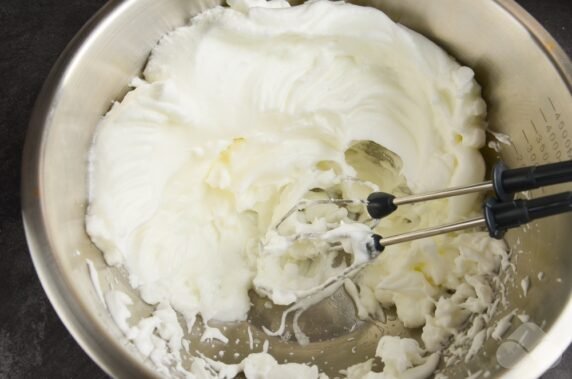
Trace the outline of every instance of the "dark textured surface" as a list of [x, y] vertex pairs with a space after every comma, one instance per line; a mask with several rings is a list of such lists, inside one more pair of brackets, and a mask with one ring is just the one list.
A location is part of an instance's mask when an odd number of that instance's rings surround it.
[[[82, 25], [104, 4], [105, 0], [0, 0], [0, 73], [1, 77], [0, 118], [0, 326], [0, 378], [103, 378], [107, 377], [89, 358], [71, 337], [57, 317], [41, 287], [32, 265], [27, 249], [20, 216], [19, 177], [21, 153], [28, 121], [35, 98], [51, 67], [59, 54]], [[572, 0], [519, 0], [521, 4], [534, 15], [563, 46], [568, 54], [572, 56]], [[558, 379], [572, 379], [572, 349], [568, 350], [559, 366], [549, 371], [543, 378]]]

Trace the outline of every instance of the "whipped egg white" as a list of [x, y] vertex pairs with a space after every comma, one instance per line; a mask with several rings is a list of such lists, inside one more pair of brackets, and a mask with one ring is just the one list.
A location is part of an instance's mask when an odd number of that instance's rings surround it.
[[[315, 1], [292, 7], [286, 1], [228, 0], [230, 7], [214, 7], [193, 18], [190, 24], [166, 34], [152, 52], [141, 78], [132, 81], [133, 89], [106, 114], [97, 128], [90, 156], [90, 190], [86, 224], [88, 234], [103, 253], [108, 264], [126, 268], [130, 283], [147, 303], [178, 312], [191, 324], [199, 314], [204, 321], [245, 321], [250, 308], [249, 291], [264, 288], [260, 293], [281, 304], [295, 303], [297, 293], [311, 289], [340, 274], [346, 267], [333, 265], [333, 257], [302, 246], [291, 250], [276, 237], [276, 225], [286, 212], [316, 188], [340, 187], [343, 197], [364, 199], [371, 190], [419, 192], [474, 183], [483, 180], [485, 166], [479, 150], [485, 144], [485, 105], [471, 69], [461, 65], [430, 40], [394, 22], [378, 10], [339, 2]], [[390, 247], [356, 278], [355, 296], [364, 317], [378, 314], [381, 308], [394, 306], [405, 327], [423, 327], [424, 351], [438, 352], [471, 315], [482, 312], [494, 301], [490, 279], [506, 261], [506, 246], [477, 231], [447, 235]], [[479, 197], [471, 195], [405, 207], [381, 222], [374, 232], [391, 235], [475, 215], [480, 209]], [[434, 369], [437, 354], [422, 358], [418, 345], [396, 339], [384, 339], [377, 354], [389, 362], [392, 342], [414, 358], [391, 368], [392, 377], [417, 365]], [[357, 147], [365, 141], [390, 151], [398, 163], [371, 162]], [[265, 355], [259, 365], [254, 358], [239, 367], [246, 372], [278, 370], [274, 359]], [[301, 232], [301, 224], [310, 224], [314, 231], [327, 231], [326, 212], [313, 219], [286, 225], [293, 232]], [[343, 210], [334, 210], [336, 221], [348, 219]], [[260, 248], [261, 241], [275, 241], [268, 249]], [[304, 372], [317, 377], [319, 371], [303, 367]], [[138, 339], [122, 320], [122, 327]]]

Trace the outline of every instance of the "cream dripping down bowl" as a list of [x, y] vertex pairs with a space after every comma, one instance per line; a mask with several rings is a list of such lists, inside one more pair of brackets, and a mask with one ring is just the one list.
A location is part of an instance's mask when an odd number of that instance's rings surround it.
[[[110, 1], [80, 32], [66, 49], [51, 72], [38, 99], [27, 137], [23, 166], [23, 217], [29, 246], [36, 269], [51, 302], [65, 325], [85, 351], [113, 377], [157, 377], [163, 374], [130, 343], [102, 301], [98, 289], [120, 289], [136, 301], [130, 309], [135, 315], [148, 313], [150, 309], [129, 285], [122, 269], [106, 266], [101, 253], [86, 234], [85, 224], [88, 190], [88, 155], [96, 126], [113, 102], [126, 94], [132, 79], [139, 76], [153, 48], [163, 35], [187, 23], [192, 16], [218, 5], [216, 1], [189, 0]], [[434, 0], [423, 2], [411, 0], [381, 0], [355, 3], [380, 9], [392, 19], [422, 34], [443, 48], [462, 64], [472, 68], [487, 105], [487, 121], [491, 130], [509, 137], [508, 143], [495, 145], [497, 150], [483, 149], [489, 168], [500, 159], [513, 168], [572, 159], [572, 63], [559, 46], [538, 23], [513, 1]], [[467, 377], [471, 373], [488, 377], [519, 378], [536, 378], [549, 368], [572, 341], [572, 258], [570, 254], [572, 214], [537, 221], [525, 228], [510, 231], [506, 237], [516, 273], [505, 289], [509, 307], [496, 312], [491, 323], [496, 324], [514, 309], [527, 317], [508, 323], [504, 338], [489, 338], [471, 360], [456, 362], [441, 372], [449, 378]], [[302, 348], [297, 342], [265, 337], [261, 328], [281, 315], [276, 311], [271, 311], [262, 303], [253, 305], [248, 321], [225, 326], [224, 333], [236, 346], [225, 351], [226, 355], [249, 353], [247, 341], [252, 332], [262, 341], [269, 339], [272, 355], [280, 362], [311, 362], [332, 378], [348, 367], [372, 357], [380, 335], [405, 335], [404, 327], [390, 321], [382, 325], [362, 325], [360, 332], [347, 339], [342, 330], [355, 312], [352, 303], [342, 296], [335, 296], [307, 313], [318, 322], [311, 329], [312, 342]], [[217, 355], [222, 348], [199, 345], [197, 335], [191, 335], [191, 354]], [[532, 197], [570, 190], [569, 184], [532, 191]], [[319, 322], [331, 324], [328, 329]]]

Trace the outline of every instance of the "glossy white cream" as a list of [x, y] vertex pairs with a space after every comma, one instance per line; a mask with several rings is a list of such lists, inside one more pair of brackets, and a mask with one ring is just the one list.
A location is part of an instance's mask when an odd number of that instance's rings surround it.
[[[148, 304], [156, 304], [165, 315], [175, 309], [192, 324], [196, 316], [223, 321], [245, 320], [250, 307], [248, 291], [254, 289], [283, 305], [298, 301], [298, 293], [313, 289], [347, 268], [333, 265], [334, 256], [310, 244], [293, 247], [274, 227], [284, 214], [314, 188], [341, 188], [343, 197], [362, 198], [376, 188], [391, 193], [407, 189], [417, 192], [482, 181], [485, 167], [479, 149], [485, 143], [485, 105], [471, 69], [463, 67], [428, 39], [394, 22], [377, 10], [338, 2], [316, 1], [293, 7], [280, 0], [270, 2], [234, 0], [230, 8], [216, 7], [194, 18], [189, 26], [179, 28], [164, 37], [152, 52], [142, 78], [133, 81], [133, 89], [111, 109], [98, 126], [90, 158], [90, 200], [86, 223], [88, 232], [110, 265], [126, 267], [131, 284]], [[355, 279], [360, 289], [353, 294], [363, 317], [377, 314], [380, 307], [396, 306], [399, 317], [407, 327], [423, 327], [423, 341], [428, 352], [437, 352], [472, 314], [484, 312], [493, 302], [490, 281], [506, 258], [506, 246], [480, 232], [438, 237], [388, 248], [376, 262]], [[479, 211], [479, 200], [475, 195], [402, 208], [374, 230], [387, 236], [474, 215]], [[331, 221], [349, 223], [346, 210], [324, 207], [302, 220], [294, 218], [283, 226], [288, 233], [327, 232]], [[352, 147], [361, 141], [372, 141], [399, 156], [397, 164], [380, 168], [363, 158], [350, 159]], [[346, 224], [324, 238], [344, 240], [344, 250], [354, 255], [354, 265], [367, 258], [359, 248], [369, 233], [358, 224]], [[126, 333], [133, 332], [125, 321], [123, 295], [107, 295], [107, 304]], [[412, 360], [412, 365], [433, 366], [434, 356]], [[269, 359], [262, 368], [274, 370]], [[165, 317], [153, 316], [159, 326]], [[349, 183], [346, 179], [357, 177], [362, 181]], [[132, 337], [136, 344], [148, 346]]]

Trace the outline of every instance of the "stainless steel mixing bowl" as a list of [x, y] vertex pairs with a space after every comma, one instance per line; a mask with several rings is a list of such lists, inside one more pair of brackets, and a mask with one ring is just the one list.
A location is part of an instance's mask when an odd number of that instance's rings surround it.
[[[109, 2], [83, 29], [68, 47], [52, 71], [39, 97], [27, 137], [23, 169], [23, 215], [28, 242], [36, 269], [50, 300], [67, 327], [86, 352], [106, 371], [115, 377], [151, 377], [157, 375], [124, 338], [99, 300], [88, 275], [85, 259], [90, 259], [99, 270], [104, 289], [112, 285], [123, 288], [135, 297], [119, 271], [105, 266], [101, 254], [90, 242], [84, 230], [84, 215], [86, 204], [86, 158], [95, 126], [112, 102], [123, 95], [131, 78], [139, 74], [151, 49], [163, 34], [188, 21], [190, 16], [217, 3], [213, 0], [126, 0]], [[379, 8], [396, 20], [424, 34], [442, 46], [463, 63], [474, 68], [489, 106], [489, 122], [492, 130], [508, 134], [514, 143], [504, 146], [500, 155], [509, 165], [518, 166], [572, 158], [572, 64], [555, 42], [536, 21], [511, 0], [371, 0], [358, 3]], [[509, 371], [501, 367], [495, 357], [499, 343], [490, 339], [479, 354], [467, 364], [459, 364], [448, 371], [450, 377], [464, 377], [468, 371], [489, 370], [492, 377], [534, 378], [542, 374], [565, 349], [572, 339], [572, 255], [570, 250], [572, 223], [571, 214], [540, 221], [530, 228], [511, 232], [507, 239], [512, 248], [524, 251], [513, 255], [518, 258], [515, 285], [508, 288], [510, 305], [526, 312], [546, 333], [539, 343]], [[349, 343], [342, 327], [354, 309], [342, 306], [349, 303], [335, 297], [318, 309], [320, 320], [309, 310], [305, 326], [315, 331], [313, 343], [302, 349], [290, 341], [273, 341], [273, 352], [280, 360], [307, 361], [309, 356], [317, 355], [316, 362], [330, 374], [372, 355], [375, 343], [382, 333], [403, 333], [398, 325], [363, 324], [351, 335], [357, 338]], [[260, 326], [271, 322], [272, 316], [255, 308], [250, 320], [256, 334], [262, 338]], [[533, 283], [528, 295], [524, 298], [518, 283], [527, 275]], [[236, 326], [228, 329], [230, 340], [244, 335], [244, 327]], [[136, 308], [143, 313], [149, 310], [142, 302]], [[547, 193], [562, 190], [562, 186], [543, 190]], [[353, 345], [359, 346], [357, 354], [349, 353]], [[543, 281], [537, 279], [538, 271], [546, 274]], [[488, 151], [489, 162], [499, 158]], [[332, 327], [322, 334], [324, 323]]]

